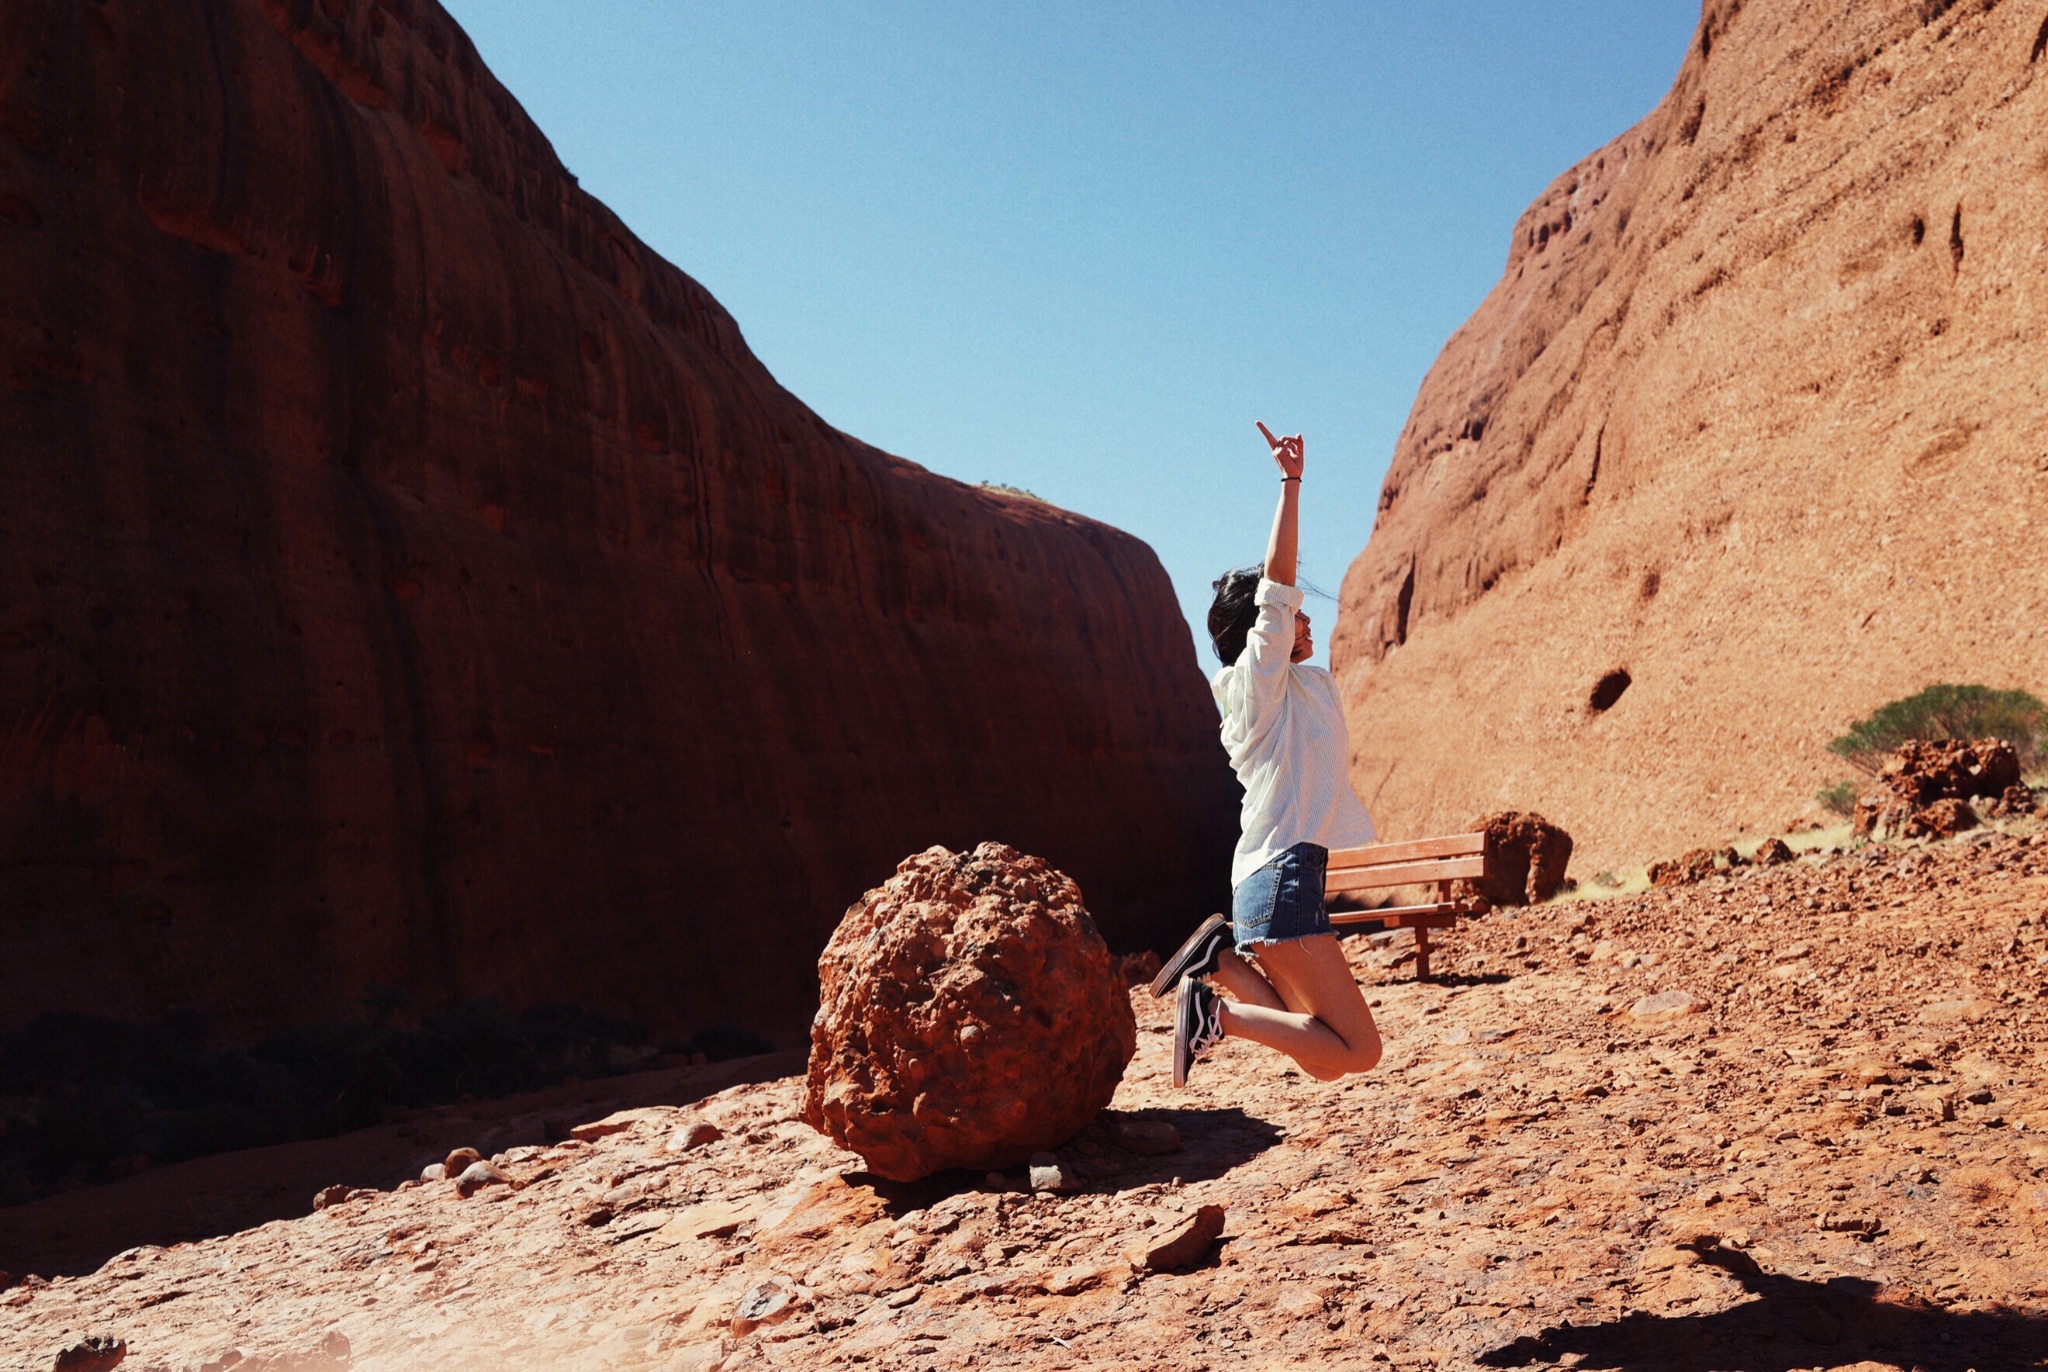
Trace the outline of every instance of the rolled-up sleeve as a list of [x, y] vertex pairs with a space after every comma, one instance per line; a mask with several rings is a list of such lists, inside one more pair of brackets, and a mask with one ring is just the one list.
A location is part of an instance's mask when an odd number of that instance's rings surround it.
[[1285, 687], [1294, 646], [1294, 617], [1305, 596], [1301, 588], [1261, 579], [1256, 590], [1257, 617], [1249, 632], [1240, 664], [1245, 679], [1245, 704], [1254, 720], [1266, 713]]

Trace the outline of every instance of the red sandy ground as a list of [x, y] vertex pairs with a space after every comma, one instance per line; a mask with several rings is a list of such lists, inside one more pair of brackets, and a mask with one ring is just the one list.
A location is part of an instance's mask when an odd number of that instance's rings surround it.
[[[1175, 1122], [1186, 1148], [1163, 1158], [1124, 1153], [1096, 1128], [1065, 1151], [1087, 1188], [1075, 1196], [1029, 1195], [957, 1173], [905, 1188], [880, 1185], [799, 1120], [798, 1078], [735, 1086], [694, 1104], [626, 1111], [620, 1131], [581, 1145], [512, 1148], [500, 1156], [518, 1183], [460, 1199], [449, 1184], [414, 1185], [225, 1237], [122, 1253], [93, 1274], [0, 1295], [0, 1362], [39, 1369], [87, 1334], [126, 1338], [129, 1368], [198, 1369], [235, 1351], [257, 1365], [345, 1336], [357, 1369], [463, 1368], [1158, 1367], [1573, 1365], [1602, 1368], [2029, 1367], [2047, 1364], [2048, 1100], [2037, 1048], [2047, 1026], [2048, 841], [1992, 834], [1924, 848], [1873, 849], [1608, 901], [1572, 901], [1476, 921], [1446, 940], [1439, 984], [1413, 984], [1399, 939], [1347, 943], [1390, 1045], [1381, 1070], [1337, 1085], [1316, 1084], [1263, 1050], [1231, 1043], [1173, 1092], [1164, 1008], [1138, 993], [1142, 1041], [1114, 1108]], [[1206, 1202], [1228, 1208], [1224, 1241], [1192, 1271], [1144, 1273], [1123, 1254]], [[742, 1335], [730, 1321], [746, 1293], [777, 1278], [795, 1288], [790, 1314]], [[1661, 1021], [1631, 1013], [1652, 991], [1684, 991], [1705, 1006]], [[695, 1150], [669, 1147], [677, 1127], [705, 1119], [723, 1136]]]

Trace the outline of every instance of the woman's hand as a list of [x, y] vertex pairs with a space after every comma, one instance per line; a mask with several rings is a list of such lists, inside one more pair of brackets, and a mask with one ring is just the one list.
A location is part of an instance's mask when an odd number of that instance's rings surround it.
[[1304, 459], [1304, 447], [1302, 435], [1276, 437], [1261, 421], [1255, 421], [1259, 430], [1268, 443], [1275, 461], [1283, 473], [1283, 478], [1300, 479], [1303, 473]]
[[1270, 581], [1290, 586], [1295, 584], [1297, 556], [1300, 479], [1304, 465], [1302, 436], [1298, 435], [1282, 438], [1275, 437], [1262, 422], [1254, 421], [1269, 444], [1274, 460], [1283, 473], [1280, 495], [1270, 536], [1264, 566], [1264, 574]]

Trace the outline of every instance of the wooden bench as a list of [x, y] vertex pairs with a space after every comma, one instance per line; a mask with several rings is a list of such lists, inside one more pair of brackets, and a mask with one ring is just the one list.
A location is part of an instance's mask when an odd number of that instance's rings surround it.
[[1335, 850], [1328, 855], [1325, 898], [1410, 885], [1435, 885], [1437, 900], [1424, 904], [1368, 910], [1329, 912], [1332, 925], [1391, 929], [1405, 927], [1415, 930], [1417, 980], [1429, 979], [1430, 930], [1454, 927], [1459, 917], [1488, 913], [1490, 905], [1482, 898], [1452, 899], [1451, 888], [1453, 880], [1482, 880], [1489, 872], [1486, 834], [1476, 833]]

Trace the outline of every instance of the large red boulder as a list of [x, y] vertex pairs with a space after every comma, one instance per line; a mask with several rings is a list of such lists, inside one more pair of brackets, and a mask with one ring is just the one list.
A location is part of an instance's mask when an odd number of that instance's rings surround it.
[[1534, 812], [1495, 812], [1473, 822], [1467, 830], [1486, 833], [1490, 875], [1482, 882], [1460, 883], [1460, 894], [1479, 894], [1494, 906], [1520, 906], [1549, 900], [1562, 889], [1574, 842], [1568, 832]]
[[1108, 1104], [1135, 1049], [1135, 1023], [1119, 964], [1102, 940], [1074, 882], [1041, 860], [993, 842], [968, 853], [936, 847], [906, 859], [891, 879], [850, 908], [819, 960], [821, 1003], [813, 1024], [805, 1121], [864, 1158], [871, 1172], [906, 1181], [949, 1168], [1003, 1168], [1072, 1138]]
[[1159, 560], [1136, 538], [1043, 502], [948, 480], [841, 433], [776, 384], [720, 304], [585, 192], [433, 0], [222, 0], [167, 6], [14, 0], [0, 7], [0, 813], [0, 1032], [52, 1010], [181, 1022], [244, 1041], [299, 1022], [359, 1018], [367, 992], [429, 1012], [466, 998], [578, 1003], [678, 1034], [722, 1022], [799, 1035], [812, 1010], [814, 960], [848, 901], [914, 848], [1002, 834], [1081, 879], [1118, 950], [1167, 943], [1224, 898], [1237, 799], [1189, 632]]

